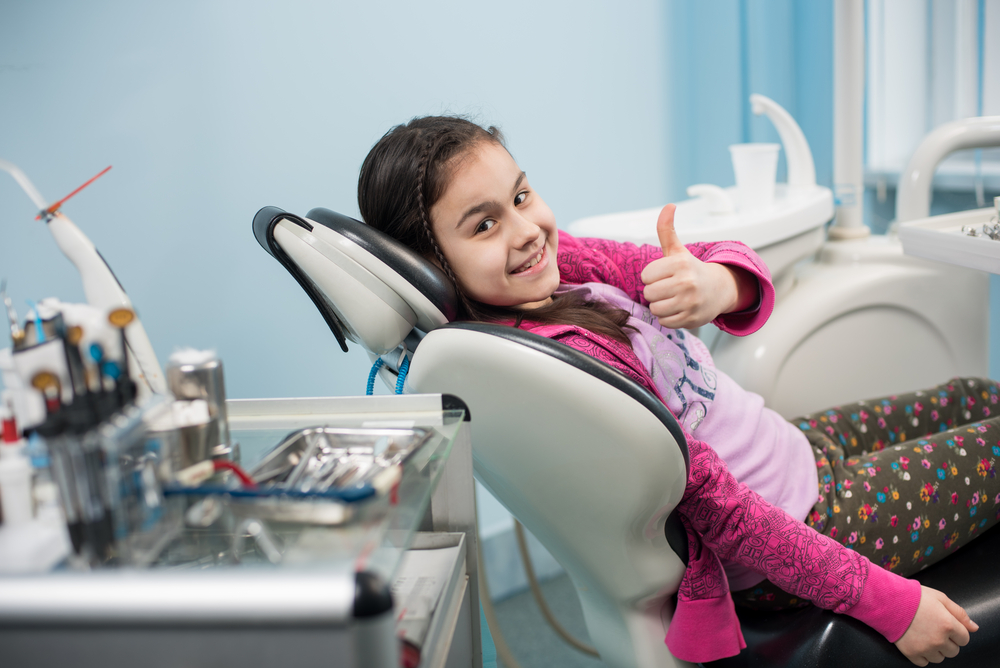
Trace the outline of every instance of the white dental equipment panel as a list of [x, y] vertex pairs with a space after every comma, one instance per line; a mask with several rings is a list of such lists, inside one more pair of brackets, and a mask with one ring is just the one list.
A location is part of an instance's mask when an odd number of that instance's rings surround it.
[[[746, 389], [763, 396], [768, 406], [789, 419], [840, 403], [932, 386], [958, 375], [984, 376], [987, 372], [987, 275], [975, 271], [903, 255], [908, 235], [937, 234], [929, 243], [939, 255], [947, 246], [937, 241], [942, 234], [904, 225], [901, 234], [826, 241], [825, 224], [833, 217], [833, 198], [830, 190], [802, 180], [800, 166], [793, 170], [792, 154], [804, 155], [799, 148], [789, 150], [788, 138], [802, 135], [785, 129], [781, 134], [789, 159], [789, 181], [800, 185], [777, 185], [775, 203], [765, 211], [749, 213], [720, 213], [718, 198], [735, 190], [692, 188], [698, 199], [677, 203], [676, 231], [684, 243], [730, 239], [744, 242], [759, 254], [771, 271], [776, 293], [776, 305], [767, 323], [751, 336], [735, 337], [708, 327], [699, 332], [711, 349], [716, 365]], [[584, 219], [567, 227], [571, 234], [658, 245], [655, 222], [658, 208]], [[955, 243], [998, 244], [995, 240], [966, 238]], [[768, 116], [794, 126], [792, 118], [772, 112]], [[957, 220], [941, 224], [955, 225], [955, 237], [962, 223]]]
[[984, 208], [909, 221], [900, 225], [899, 234], [905, 254], [1000, 275], [1000, 241], [983, 234], [974, 236], [969, 234], [969, 230], [976, 231], [997, 223], [997, 208]]

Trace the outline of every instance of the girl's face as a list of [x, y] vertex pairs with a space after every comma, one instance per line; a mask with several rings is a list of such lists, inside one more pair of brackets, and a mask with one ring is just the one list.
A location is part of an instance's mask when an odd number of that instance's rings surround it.
[[439, 245], [467, 296], [485, 304], [531, 309], [547, 304], [560, 281], [556, 259], [557, 243], [557, 227], [551, 210], [529, 185], [525, 174], [503, 147], [492, 142], [482, 142], [452, 164], [453, 173], [442, 196], [429, 210], [432, 228]]

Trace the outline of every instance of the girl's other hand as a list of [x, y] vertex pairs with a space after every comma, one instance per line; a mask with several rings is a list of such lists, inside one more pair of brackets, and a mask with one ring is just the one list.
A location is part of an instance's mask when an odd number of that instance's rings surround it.
[[[699, 327], [710, 322], [720, 315], [748, 307], [757, 294], [756, 280], [748, 272], [717, 263], [706, 263], [695, 258], [678, 238], [674, 229], [675, 204], [668, 204], [662, 209], [657, 222], [657, 231], [664, 257], [649, 263], [640, 274], [645, 287], [643, 295], [650, 304], [650, 310], [663, 326], [674, 329]], [[741, 298], [741, 294], [749, 296], [749, 300]], [[745, 306], [741, 301], [749, 301]]]
[[913, 663], [918, 666], [926, 666], [930, 663], [939, 663], [958, 654], [960, 648], [969, 642], [971, 632], [977, 631], [979, 626], [971, 620], [964, 609], [952, 601], [940, 591], [922, 586], [920, 602], [915, 616], [906, 632], [894, 645]]

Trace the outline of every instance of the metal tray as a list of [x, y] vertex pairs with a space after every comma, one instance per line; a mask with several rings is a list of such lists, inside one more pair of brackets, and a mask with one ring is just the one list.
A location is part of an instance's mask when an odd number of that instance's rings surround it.
[[311, 427], [291, 432], [248, 473], [258, 485], [258, 490], [231, 495], [230, 508], [235, 515], [281, 522], [327, 525], [343, 524], [355, 516], [355, 506], [358, 502], [387, 497], [400, 478], [404, 463], [426, 443], [432, 432], [422, 428], [349, 428]]
[[382, 473], [404, 463], [429, 437], [430, 432], [424, 429], [311, 427], [293, 432], [283, 439], [249, 474], [261, 488], [273, 488], [304, 493], [321, 493], [331, 489], [347, 490], [370, 484]]

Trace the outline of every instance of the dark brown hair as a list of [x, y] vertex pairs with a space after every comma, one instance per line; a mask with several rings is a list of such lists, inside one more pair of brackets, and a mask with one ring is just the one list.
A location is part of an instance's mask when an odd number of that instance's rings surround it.
[[598, 301], [587, 301], [576, 292], [558, 296], [548, 305], [528, 311], [485, 304], [468, 298], [435, 239], [428, 211], [443, 194], [457, 161], [481, 143], [490, 142], [505, 148], [502, 133], [495, 127], [484, 128], [462, 117], [448, 116], [433, 116], [412, 119], [408, 124], [395, 126], [374, 145], [362, 165], [358, 186], [358, 204], [364, 221], [438, 264], [453, 282], [460, 300], [459, 309], [460, 319], [480, 321], [513, 321], [517, 327], [525, 320], [541, 324], [571, 324], [631, 345], [624, 331], [629, 313]]

